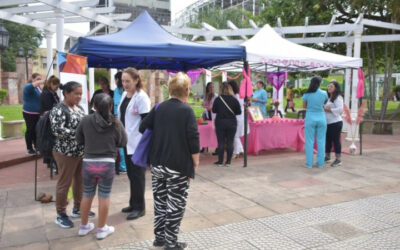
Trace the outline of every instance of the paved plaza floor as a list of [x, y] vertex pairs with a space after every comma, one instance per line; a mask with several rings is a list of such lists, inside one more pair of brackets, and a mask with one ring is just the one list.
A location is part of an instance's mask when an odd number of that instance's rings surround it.
[[[304, 152], [295, 152], [291, 149], [262, 151], [258, 156], [250, 156], [247, 169], [242, 167], [242, 158], [234, 161], [230, 168], [212, 166], [216, 158], [206, 153], [201, 156], [201, 165], [195, 179], [191, 183], [187, 209], [181, 227], [180, 239], [189, 243], [189, 249], [400, 249], [400, 136], [364, 136], [364, 155], [343, 155], [343, 166], [335, 168], [309, 169], [302, 167], [305, 159]], [[115, 226], [117, 232], [102, 241], [96, 240], [94, 233], [84, 237], [77, 237], [78, 219], [74, 219], [75, 227], [71, 229], [62, 229], [53, 223], [56, 215], [54, 203], [41, 204], [33, 200], [33, 183], [26, 180], [28, 175], [33, 180], [34, 166], [32, 161], [0, 170], [0, 249], [97, 249], [101, 248], [122, 249], [151, 249], [153, 212], [150, 174], [147, 172], [146, 195], [146, 215], [134, 221], [127, 221], [120, 211], [127, 204], [129, 193], [127, 175], [116, 176], [113, 187], [108, 224]], [[47, 169], [40, 163], [38, 191], [54, 194], [56, 180], [49, 180]], [[98, 210], [96, 201], [93, 210]], [[69, 205], [68, 212], [73, 208]]]

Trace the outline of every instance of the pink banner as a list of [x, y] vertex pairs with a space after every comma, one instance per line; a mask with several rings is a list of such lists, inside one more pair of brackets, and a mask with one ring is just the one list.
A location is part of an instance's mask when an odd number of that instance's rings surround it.
[[356, 98], [362, 98], [364, 95], [364, 87], [365, 83], [364, 79], [365, 79], [364, 73], [361, 67], [360, 69], [359, 67], [358, 72], [358, 80], [357, 89]]
[[243, 69], [243, 73], [242, 73], [244, 77], [240, 85], [239, 93], [240, 97], [240, 98], [244, 99], [246, 96], [248, 97], [253, 95], [253, 88], [250, 75], [251, 77], [250, 67], [248, 67], [248, 71], [247, 73], [244, 67]]

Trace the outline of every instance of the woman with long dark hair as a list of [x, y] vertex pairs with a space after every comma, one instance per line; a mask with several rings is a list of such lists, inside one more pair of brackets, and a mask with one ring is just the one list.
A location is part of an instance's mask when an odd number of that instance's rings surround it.
[[313, 77], [310, 82], [309, 88], [308, 89], [302, 98], [303, 102], [303, 107], [306, 108], [305, 129], [305, 143], [306, 163], [306, 167], [312, 168], [313, 164], [314, 142], [317, 141], [317, 163], [318, 167], [324, 167], [324, 158], [325, 142], [327, 125], [326, 120], [324, 109], [324, 104], [328, 99], [327, 93], [319, 88], [322, 80], [320, 77]]
[[106, 224], [107, 217], [110, 204], [110, 197], [115, 169], [115, 159], [117, 155], [117, 147], [125, 147], [128, 139], [124, 128], [121, 123], [112, 113], [113, 100], [109, 95], [102, 93], [95, 96], [93, 101], [95, 112], [92, 114], [83, 118], [77, 129], [76, 138], [79, 144], [84, 146], [84, 156], [82, 168], [83, 186], [83, 198], [81, 204], [81, 224], [78, 234], [82, 236], [86, 235], [94, 229], [94, 224], [88, 222], [89, 213], [94, 196], [96, 192], [96, 186], [98, 186], [98, 193], [99, 213], [98, 222], [97, 239], [102, 239], [113, 233], [115, 228]]
[[332, 147], [332, 141], [334, 146], [336, 159], [331, 165], [332, 167], [341, 166], [341, 145], [340, 138], [341, 132], [343, 125], [341, 114], [343, 113], [343, 99], [341, 95], [340, 85], [335, 81], [331, 81], [328, 87], [328, 94], [329, 98], [327, 102], [324, 107], [326, 114], [327, 125], [326, 142], [325, 158], [325, 162], [330, 162], [330, 154]]
[[215, 94], [214, 87], [214, 83], [212, 82], [208, 82], [206, 86], [203, 102], [202, 107], [203, 105], [204, 109], [202, 116], [204, 120], [213, 120], [212, 109], [213, 103], [215, 99], [218, 96]]

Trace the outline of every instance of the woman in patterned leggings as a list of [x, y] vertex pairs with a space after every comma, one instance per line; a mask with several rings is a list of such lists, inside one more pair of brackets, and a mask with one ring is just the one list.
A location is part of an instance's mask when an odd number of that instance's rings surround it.
[[111, 114], [112, 110], [113, 100], [109, 95], [102, 93], [94, 96], [94, 106], [96, 111], [92, 114], [82, 119], [77, 129], [76, 138], [79, 144], [84, 144], [84, 156], [82, 169], [83, 189], [83, 198], [81, 204], [81, 224], [78, 234], [82, 236], [86, 235], [94, 229], [94, 223], [88, 223], [88, 217], [92, 201], [96, 192], [96, 187], [98, 184], [99, 208], [99, 214], [97, 235], [97, 239], [103, 239], [114, 232], [115, 228], [106, 224], [110, 200], [110, 196], [115, 170], [115, 161], [118, 147], [125, 147], [127, 142], [127, 136], [123, 125]]
[[142, 134], [147, 128], [153, 129], [152, 144], [150, 151], [150, 165], [152, 176], [152, 183], [154, 202], [154, 226], [155, 240], [152, 244], [157, 247], [163, 246], [166, 250], [177, 249], [184, 249], [187, 245], [182, 242], [177, 242], [177, 235], [179, 231], [179, 227], [184, 214], [188, 192], [190, 178], [194, 178], [195, 171], [199, 164], [199, 136], [195, 116], [193, 111], [186, 103], [188, 97], [190, 92], [190, 79], [185, 73], [178, 73], [169, 83], [169, 89], [170, 99], [158, 105], [157, 110], [153, 109], [145, 118], [140, 126], [139, 130]]

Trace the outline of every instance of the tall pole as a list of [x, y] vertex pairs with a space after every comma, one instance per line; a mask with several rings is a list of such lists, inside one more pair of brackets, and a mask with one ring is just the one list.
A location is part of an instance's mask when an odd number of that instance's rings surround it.
[[[248, 96], [247, 89], [247, 85], [248, 83], [246, 79], [245, 84], [246, 84], [245, 89], [244, 107], [244, 166], [242, 167], [247, 167], [247, 143], [248, 145], [247, 138], [247, 133], [248, 127], [247, 129], [248, 119], [248, 102], [249, 100], [247, 94]], [[247, 76], [248, 74], [248, 64], [247, 60], [244, 60], [244, 67], [246, 74]]]
[[28, 66], [28, 57], [26, 54], [25, 59], [26, 73], [27, 83], [29, 81], [29, 77]]
[[[57, 51], [62, 52], [64, 52], [64, 15], [62, 11], [63, 10], [57, 9], [56, 14], [56, 40], [57, 48], [56, 46]], [[58, 75], [60, 78], [59, 66], [59, 64], [57, 68]]]
[[[350, 107], [350, 103], [351, 87], [352, 78], [351, 75], [351, 70], [350, 68], [346, 68], [345, 73], [344, 92], [344, 102], [347, 107]], [[346, 41], [346, 56], [351, 57], [352, 57], [352, 49], [353, 43], [352, 41], [348, 41], [347, 43]], [[349, 129], [350, 124], [347, 124], [345, 121], [344, 124], [343, 131], [348, 131]]]
[[47, 44], [46, 52], [46, 56], [47, 72], [49, 72], [47, 77], [50, 77], [53, 73], [53, 71], [49, 71], [53, 68], [52, 61], [53, 63], [52, 57], [53, 59], [52, 43], [52, 39], [53, 33], [49, 32], [46, 32], [46, 46]]

